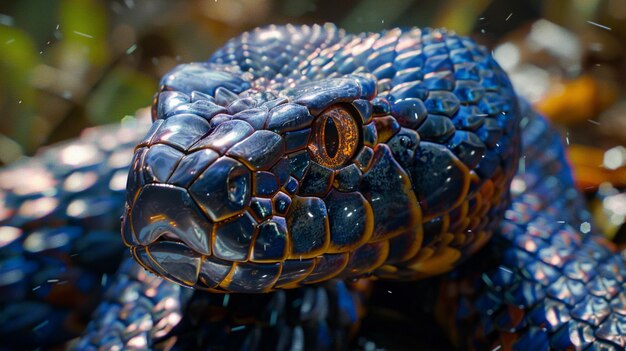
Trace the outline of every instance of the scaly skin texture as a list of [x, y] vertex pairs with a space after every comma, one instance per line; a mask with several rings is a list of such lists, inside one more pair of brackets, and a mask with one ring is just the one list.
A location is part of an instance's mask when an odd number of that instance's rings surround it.
[[468, 39], [441, 30], [413, 29], [351, 35], [328, 24], [324, 27], [290, 26], [256, 29], [230, 41], [206, 63], [181, 64], [164, 77], [153, 105], [153, 128], [138, 146], [130, 173], [123, 236], [137, 260], [147, 269], [179, 284], [210, 291], [258, 292], [297, 287], [338, 277], [349, 278], [367, 275], [396, 279], [413, 279], [445, 273], [487, 243], [508, 204], [508, 186], [515, 170], [519, 149], [519, 107], [509, 80], [486, 50]]
[[578, 231], [590, 223], [590, 215], [585, 208], [584, 200], [574, 187], [570, 169], [565, 160], [564, 150], [559, 137], [541, 117], [524, 121], [523, 150], [526, 160], [525, 171], [517, 174], [512, 186], [514, 196], [512, 205], [506, 212], [497, 234], [481, 254], [481, 258], [470, 262], [443, 280], [438, 305], [440, 318], [458, 343], [475, 349], [536, 350], [561, 349], [594, 350], [619, 350], [626, 348], [626, 296], [623, 285], [626, 277], [626, 253], [614, 254], [615, 246], [599, 235], [590, 233], [582, 234]]
[[[399, 279], [422, 277], [456, 269], [428, 285], [438, 286], [438, 318], [458, 347], [518, 349], [623, 349], [625, 260], [601, 237], [577, 232], [581, 223], [590, 219], [580, 195], [575, 191], [559, 137], [545, 122], [517, 100], [505, 76], [485, 51], [468, 40], [441, 31], [411, 30], [349, 36], [331, 26], [317, 27], [272, 27], [242, 35], [216, 53], [210, 63], [181, 66], [163, 79], [163, 89], [153, 104], [153, 125], [147, 137], [137, 140], [147, 126], [139, 122], [114, 130], [95, 129], [73, 144], [52, 148], [36, 158], [0, 172], [0, 292], [0, 337], [2, 348], [47, 346], [61, 343], [80, 331], [83, 316], [97, 298], [103, 299], [83, 337], [72, 344], [77, 349], [201, 349], [306, 348], [315, 349], [344, 348], [361, 314], [362, 288], [329, 278], [372, 274]], [[318, 164], [303, 162], [313, 151], [304, 131], [337, 103], [350, 113], [361, 130], [357, 147], [344, 167], [314, 156]], [[173, 281], [198, 288], [195, 292], [152, 276], [127, 260], [115, 276], [103, 275], [119, 262], [119, 249], [113, 246], [115, 207], [127, 201], [122, 237], [143, 266]], [[301, 212], [323, 220], [317, 231], [301, 229], [293, 219]], [[138, 143], [124, 197], [118, 182], [130, 158], [129, 146]], [[263, 242], [259, 225], [273, 221], [274, 235]], [[353, 217], [337, 215], [332, 206], [349, 203]], [[259, 292], [263, 294], [212, 294], [201, 290]], [[524, 165], [510, 186], [521, 153]], [[359, 201], [348, 202], [341, 194], [354, 194]], [[249, 146], [258, 132], [263, 138]], [[261, 211], [269, 202], [272, 214]], [[299, 289], [267, 291], [303, 285]], [[18, 176], [24, 174], [39, 175], [37, 179]]]
[[123, 205], [127, 172], [135, 143], [148, 128], [147, 123], [132, 122], [119, 126], [99, 127], [85, 130], [79, 139], [71, 141], [41, 150], [35, 157], [18, 162], [0, 171], [0, 349], [33, 348], [61, 343], [81, 333], [99, 299], [102, 286], [108, 285], [124, 254], [123, 245], [119, 245], [119, 208]]

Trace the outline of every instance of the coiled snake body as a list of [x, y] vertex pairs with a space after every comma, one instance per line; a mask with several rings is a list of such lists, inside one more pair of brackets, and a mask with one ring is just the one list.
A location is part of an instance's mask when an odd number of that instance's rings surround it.
[[[2, 248], [0, 335], [9, 347], [59, 343], [77, 332], [101, 281], [107, 288], [84, 335], [72, 344], [76, 349], [145, 348], [314, 348], [345, 348], [362, 314], [363, 295], [355, 283], [340, 280], [364, 277], [409, 280], [429, 277], [438, 290], [436, 316], [457, 346], [481, 349], [500, 346], [506, 349], [616, 349], [625, 347], [626, 305], [624, 260], [602, 237], [577, 231], [590, 218], [573, 184], [558, 135], [515, 94], [506, 76], [486, 50], [468, 39], [441, 30], [411, 29], [349, 35], [333, 26], [285, 26], [256, 29], [230, 41], [207, 62], [180, 65], [165, 76], [152, 107], [152, 126], [142, 139], [142, 123], [109, 131], [91, 131], [78, 142], [54, 149], [0, 174]], [[123, 208], [122, 239], [143, 268], [178, 284], [195, 288], [196, 293], [150, 275], [129, 260], [109, 279], [120, 253], [103, 230], [111, 231], [115, 205]], [[136, 143], [124, 194], [121, 185], [127, 165], [122, 161]], [[15, 178], [27, 171], [41, 178], [37, 181]]]

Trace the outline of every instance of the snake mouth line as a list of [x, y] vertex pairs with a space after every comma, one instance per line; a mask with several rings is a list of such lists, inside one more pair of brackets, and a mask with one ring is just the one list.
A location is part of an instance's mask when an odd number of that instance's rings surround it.
[[[171, 242], [175, 243], [184, 244], [184, 242], [178, 237], [172, 233], [170, 232], [166, 232], [155, 240], [155, 242]], [[150, 245], [145, 245], [148, 246]]]

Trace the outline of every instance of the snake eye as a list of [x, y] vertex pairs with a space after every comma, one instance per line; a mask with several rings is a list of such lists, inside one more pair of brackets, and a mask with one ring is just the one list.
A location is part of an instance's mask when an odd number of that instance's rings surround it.
[[359, 126], [351, 114], [345, 107], [339, 106], [332, 106], [324, 111], [316, 120], [313, 126], [312, 135], [308, 145], [308, 149], [314, 161], [328, 168], [337, 168], [343, 166], [356, 152], [359, 142]]

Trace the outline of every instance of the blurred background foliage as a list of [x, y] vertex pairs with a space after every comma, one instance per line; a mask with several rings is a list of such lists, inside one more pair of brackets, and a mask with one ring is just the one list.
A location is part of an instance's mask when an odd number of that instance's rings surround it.
[[0, 165], [34, 153], [39, 147], [77, 135], [85, 127], [118, 121], [150, 103], [161, 76], [179, 62], [204, 60], [228, 39], [250, 28], [271, 23], [312, 23], [333, 22], [349, 31], [375, 31], [396, 26], [445, 26], [461, 34], [470, 35], [492, 49], [497, 59], [510, 74], [518, 92], [533, 102], [536, 107], [562, 126], [581, 188], [596, 192], [605, 181], [622, 189], [626, 184], [626, 44], [626, 0], [279, 0], [5, 0], [0, 3]]

